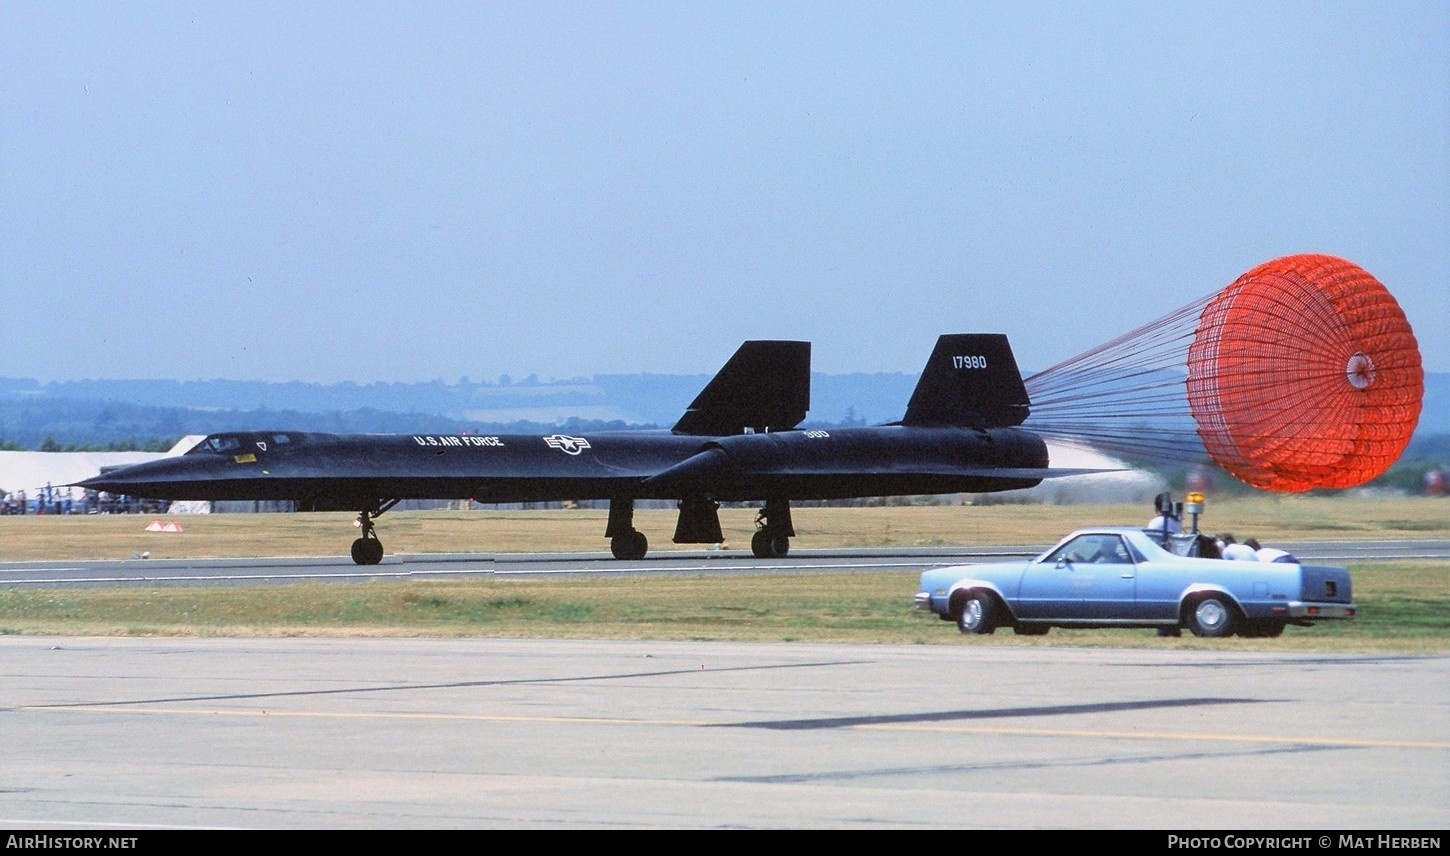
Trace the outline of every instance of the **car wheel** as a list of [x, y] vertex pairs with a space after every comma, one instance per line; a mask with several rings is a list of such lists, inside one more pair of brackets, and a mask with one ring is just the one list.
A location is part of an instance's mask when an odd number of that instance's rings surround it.
[[989, 595], [978, 593], [971, 593], [966, 597], [961, 606], [957, 622], [962, 634], [990, 634], [995, 631], [997, 622], [997, 610], [996, 601]]
[[1014, 626], [1013, 630], [1016, 635], [1033, 636], [1037, 636], [1046, 635], [1050, 629], [1050, 625], [1044, 624], [1019, 623]]
[[1274, 638], [1282, 635], [1285, 628], [1285, 622], [1269, 619], [1247, 620], [1238, 633], [1242, 636], [1248, 638]]
[[1224, 637], [1232, 635], [1235, 630], [1236, 618], [1233, 605], [1220, 595], [1207, 595], [1191, 604], [1187, 623], [1189, 628], [1196, 637]]

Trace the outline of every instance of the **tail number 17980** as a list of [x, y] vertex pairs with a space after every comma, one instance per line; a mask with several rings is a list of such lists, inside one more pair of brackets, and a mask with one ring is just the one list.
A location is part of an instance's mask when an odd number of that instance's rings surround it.
[[952, 357], [954, 369], [987, 369], [987, 357], [980, 355], [955, 355]]

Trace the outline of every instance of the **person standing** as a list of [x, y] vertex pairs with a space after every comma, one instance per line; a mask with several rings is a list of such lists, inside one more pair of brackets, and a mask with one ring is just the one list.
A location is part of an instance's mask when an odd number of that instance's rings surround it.
[[1171, 496], [1167, 493], [1162, 493], [1155, 497], [1155, 506], [1156, 516], [1151, 519], [1145, 528], [1161, 535], [1181, 533], [1181, 522], [1174, 512]]

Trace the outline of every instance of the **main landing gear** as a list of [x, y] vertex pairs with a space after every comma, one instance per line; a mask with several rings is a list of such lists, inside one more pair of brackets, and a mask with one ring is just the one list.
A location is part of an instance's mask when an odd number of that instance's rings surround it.
[[610, 538], [611, 552], [614, 558], [621, 560], [638, 560], [644, 558], [648, 549], [648, 540], [644, 534], [633, 528], [632, 522], [634, 507], [633, 499], [617, 498], [610, 501], [608, 521], [605, 536]]
[[611, 552], [614, 558], [622, 560], [638, 560], [644, 558], [648, 549], [648, 540], [644, 533], [631, 529], [626, 535], [611, 537]]
[[[752, 554], [759, 558], [783, 558], [789, 553], [789, 539], [795, 535], [788, 499], [768, 499], [756, 517], [757, 530], [751, 540]], [[680, 512], [673, 541], [682, 544], [718, 544], [724, 541], [718, 517], [718, 503], [702, 496], [691, 496], [681, 500], [678, 507]], [[610, 501], [608, 522], [605, 534], [610, 540], [611, 552], [617, 560], [638, 560], [644, 557], [648, 548], [647, 536], [633, 528], [634, 500], [629, 498], [616, 498]]]
[[757, 531], [753, 535], [751, 544], [753, 555], [759, 558], [783, 558], [789, 553], [789, 538], [795, 535], [792, 523], [788, 500], [776, 499], [766, 501], [756, 518]]
[[384, 556], [384, 549], [375, 532], [374, 520], [398, 503], [397, 499], [377, 504], [372, 510], [364, 510], [359, 513], [357, 522], [362, 534], [351, 545], [351, 556], [356, 565], [378, 565]]

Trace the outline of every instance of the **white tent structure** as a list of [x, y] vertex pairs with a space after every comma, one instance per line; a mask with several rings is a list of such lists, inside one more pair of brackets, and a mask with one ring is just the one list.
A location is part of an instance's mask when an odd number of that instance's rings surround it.
[[[58, 452], [0, 451], [0, 490], [9, 495], [23, 494], [27, 500], [32, 502], [44, 496], [48, 490], [53, 502], [68, 498], [75, 502], [82, 498], [82, 490], [65, 486], [99, 474], [102, 468], [139, 463], [181, 454], [195, 446], [203, 438], [199, 435], [185, 437], [166, 452]], [[176, 508], [178, 512], [186, 509]]]

